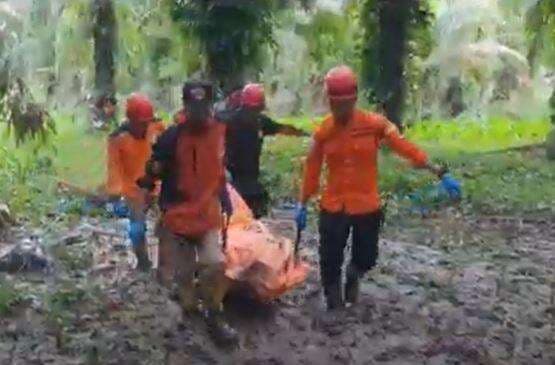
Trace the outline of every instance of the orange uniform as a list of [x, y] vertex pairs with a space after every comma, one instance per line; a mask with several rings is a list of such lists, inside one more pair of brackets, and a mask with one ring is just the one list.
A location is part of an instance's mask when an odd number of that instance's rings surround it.
[[137, 185], [136, 181], [145, 175], [145, 165], [151, 156], [152, 146], [159, 135], [163, 132], [165, 128], [163, 122], [153, 122], [149, 124], [145, 138], [139, 139], [132, 136], [129, 132], [126, 124], [122, 125], [119, 129], [110, 136], [108, 143], [108, 165], [106, 189], [108, 194], [121, 196], [129, 200], [137, 201], [142, 198], [141, 190]]
[[301, 201], [305, 202], [318, 191], [322, 163], [326, 162], [328, 169], [326, 186], [320, 202], [322, 209], [329, 212], [339, 212], [344, 211], [348, 214], [364, 214], [378, 211], [380, 207], [380, 199], [377, 180], [377, 165], [378, 149], [383, 141], [401, 156], [410, 160], [416, 167], [422, 167], [426, 165], [428, 160], [427, 155], [416, 146], [403, 138], [396, 127], [383, 116], [378, 114], [365, 112], [357, 109], [351, 121], [344, 126], [334, 122], [333, 116], [328, 116], [314, 134], [313, 143], [306, 162], [304, 178], [301, 196]]
[[[225, 125], [211, 119], [207, 124], [204, 130], [196, 133], [187, 129], [186, 125], [181, 123], [171, 127], [170, 133], [162, 138], [169, 137], [172, 132], [177, 133], [173, 168], [174, 188], [176, 195], [168, 199], [163, 218], [164, 226], [174, 233], [189, 236], [199, 236], [213, 229], [219, 228], [221, 224], [221, 207], [219, 193], [225, 181], [224, 164], [224, 157]], [[155, 151], [153, 158], [157, 158], [158, 153], [163, 151]]]

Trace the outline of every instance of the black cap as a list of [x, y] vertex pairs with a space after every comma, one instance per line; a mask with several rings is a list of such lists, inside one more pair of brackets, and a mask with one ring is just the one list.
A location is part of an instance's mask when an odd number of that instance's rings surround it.
[[203, 81], [193, 81], [184, 83], [183, 92], [183, 100], [185, 103], [196, 102], [212, 103], [214, 96], [214, 87], [211, 82]]

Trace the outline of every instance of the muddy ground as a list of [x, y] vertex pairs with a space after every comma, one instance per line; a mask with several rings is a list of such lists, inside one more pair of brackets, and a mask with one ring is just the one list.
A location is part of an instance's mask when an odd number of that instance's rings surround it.
[[[329, 364], [555, 364], [555, 217], [533, 217], [526, 220], [509, 217], [464, 217], [452, 210], [439, 218], [410, 217], [398, 224], [389, 223], [384, 233], [379, 266], [364, 279], [361, 302], [356, 306], [332, 313], [325, 313], [318, 283], [316, 247], [316, 235], [305, 234], [302, 255], [313, 264], [314, 270], [304, 285], [278, 301], [262, 305], [235, 295], [227, 301], [227, 316], [241, 334], [240, 348], [236, 349], [216, 349], [210, 341], [200, 318], [182, 315], [178, 306], [150, 276], [133, 272], [134, 258], [123, 241], [123, 223], [87, 218], [72, 225], [58, 225], [53, 217], [48, 231], [17, 228], [0, 243], [0, 256], [18, 242], [39, 250], [46, 246], [47, 271], [0, 273], [18, 294], [9, 311], [0, 318], [0, 365], [11, 364]], [[293, 238], [291, 222], [277, 219], [266, 222], [276, 232]], [[30, 263], [25, 271], [33, 271]]]

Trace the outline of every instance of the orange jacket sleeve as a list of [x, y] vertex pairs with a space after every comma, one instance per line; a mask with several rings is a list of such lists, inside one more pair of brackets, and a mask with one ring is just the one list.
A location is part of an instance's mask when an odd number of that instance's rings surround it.
[[315, 136], [313, 139], [312, 145], [308, 154], [305, 164], [304, 175], [300, 199], [303, 204], [319, 190], [320, 175], [323, 162], [323, 155], [322, 144]]
[[120, 151], [119, 146], [115, 138], [110, 138], [108, 142], [107, 160], [107, 177], [106, 190], [109, 195], [121, 195], [123, 188], [123, 174], [121, 161], [120, 156]]
[[424, 167], [428, 162], [428, 157], [426, 153], [413, 143], [405, 139], [400, 133], [397, 127], [391, 122], [384, 118], [383, 121], [383, 137], [385, 142], [392, 150], [405, 159], [410, 160], [415, 167]]

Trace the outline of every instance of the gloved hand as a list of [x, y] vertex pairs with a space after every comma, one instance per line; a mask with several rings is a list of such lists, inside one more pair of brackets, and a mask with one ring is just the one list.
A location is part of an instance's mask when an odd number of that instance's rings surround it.
[[451, 174], [444, 174], [441, 178], [441, 184], [442, 188], [446, 191], [450, 198], [454, 200], [460, 200], [462, 196], [462, 192], [461, 183], [450, 175]]
[[119, 218], [125, 218], [129, 217], [130, 213], [130, 211], [128, 206], [124, 200], [120, 198], [115, 198], [117, 199], [111, 199], [107, 206], [108, 211], [116, 217]]
[[299, 203], [297, 203], [295, 210], [295, 220], [297, 225], [297, 229], [301, 231], [305, 229], [307, 224], [307, 216], [308, 214], [306, 205]]
[[221, 189], [220, 196], [221, 204], [223, 212], [229, 217], [231, 217], [233, 213], [233, 207], [229, 193], [229, 192], [226, 186], [225, 186]]

